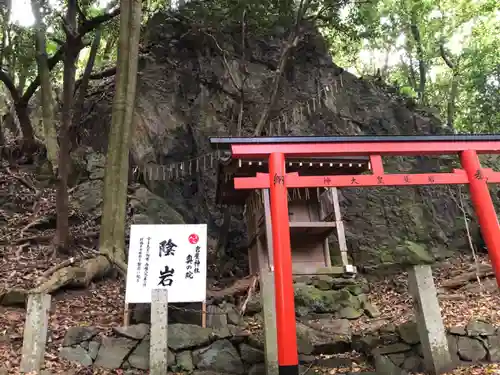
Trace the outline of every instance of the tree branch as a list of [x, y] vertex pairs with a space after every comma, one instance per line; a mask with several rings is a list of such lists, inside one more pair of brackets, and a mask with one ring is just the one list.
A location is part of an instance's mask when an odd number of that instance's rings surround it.
[[255, 129], [254, 136], [260, 136], [269, 118], [272, 109], [275, 105], [278, 98], [278, 94], [280, 82], [284, 71], [285, 71], [289, 56], [293, 48], [297, 46], [300, 37], [293, 32], [292, 33], [284, 48], [280, 58], [278, 68], [275, 73], [272, 85], [272, 89], [270, 97], [268, 104], [266, 108], [262, 114], [257, 125]]
[[2, 69], [0, 67], [0, 81], [2, 81], [5, 85], [9, 91], [11, 95], [14, 102], [18, 102], [20, 98], [20, 94], [15, 85], [11, 76], [6, 72]]
[[[76, 43], [80, 49], [84, 47], [83, 38], [84, 36], [98, 27], [102, 24], [116, 17], [120, 13], [120, 9], [117, 9], [109, 13], [97, 16], [87, 21], [82, 22], [78, 29], [78, 33], [75, 38], [73, 43]], [[40, 85], [40, 77], [38, 74], [37, 76], [27, 89], [20, 99], [23, 103], [28, 103]], [[53, 69], [63, 58], [66, 44], [60, 47], [48, 61], [49, 71], [52, 71]]]
[[419, 70], [419, 98], [421, 103], [425, 105], [425, 96], [427, 67], [424, 58], [424, 51], [422, 45], [421, 37], [418, 23], [416, 14], [413, 9], [411, 16], [411, 22], [410, 26], [411, 32], [415, 42], [418, 60]]
[[269, 119], [270, 114], [278, 99], [278, 92], [282, 76], [286, 68], [291, 53], [298, 44], [302, 32], [301, 28], [304, 17], [311, 3], [311, 0], [301, 0], [298, 10], [297, 9], [295, 24], [287, 40], [280, 57], [278, 67], [274, 76], [270, 98], [267, 107], [263, 112], [255, 129], [254, 136], [260, 136], [265, 126]]
[[[73, 115], [72, 122], [70, 127], [77, 127], [80, 121], [83, 109], [84, 102], [87, 91], [90, 78], [93, 69], [100, 44], [101, 36], [101, 30], [97, 29], [90, 51], [88, 60], [86, 65], [85, 70], [80, 80], [81, 84], [74, 107], [73, 111]], [[77, 90], [75, 87], [75, 91]]]
[[76, 5], [77, 9], [77, 12], [79, 16], [79, 18], [81, 22], [86, 22], [87, 20], [87, 18], [84, 11], [82, 9], [79, 2], [78, 1]]
[[[97, 80], [114, 76], [116, 73], [116, 67], [112, 67], [105, 69], [100, 72], [94, 73], [95, 74], [90, 74], [88, 78], [90, 80]], [[79, 89], [79, 88], [82, 83], [83, 77], [79, 79], [78, 79], [75, 84], [75, 91]]]
[[455, 68], [455, 64], [453, 64], [453, 63], [446, 54], [444, 47], [444, 43], [442, 41], [439, 45], [440, 54], [442, 58], [448, 67], [453, 70]]

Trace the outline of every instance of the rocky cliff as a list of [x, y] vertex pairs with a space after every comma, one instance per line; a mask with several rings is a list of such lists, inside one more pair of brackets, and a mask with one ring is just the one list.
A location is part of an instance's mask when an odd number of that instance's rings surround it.
[[[268, 103], [270, 86], [285, 36], [285, 29], [276, 26], [259, 37], [248, 35], [244, 55], [237, 41], [242, 39], [238, 30], [220, 30], [215, 34], [203, 28], [203, 20], [194, 20], [181, 14], [156, 14], [147, 26], [141, 47], [142, 53], [135, 110], [135, 133], [131, 152], [134, 164], [140, 166], [150, 162], [163, 164], [184, 161], [210, 152], [208, 136], [237, 134], [240, 108], [240, 94], [233, 82], [244, 82], [244, 93], [241, 135], [251, 135], [262, 111]], [[391, 89], [371, 80], [358, 78], [335, 65], [321, 36], [310, 30], [299, 44], [281, 85], [278, 102], [271, 112], [268, 134], [295, 135], [390, 135], [433, 134], [446, 132], [438, 118], [415, 107], [411, 100], [397, 96]], [[348, 245], [357, 265], [447, 256], [451, 251], [468, 249], [464, 237], [464, 223], [456, 187], [415, 188], [343, 189], [341, 197], [347, 228]], [[177, 222], [180, 216], [188, 223], [208, 223], [212, 237], [217, 237], [222, 218], [220, 210], [215, 208], [215, 168], [208, 168], [175, 181], [155, 182], [147, 181], [148, 188], [165, 199], [171, 209], [171, 215], [162, 215], [162, 222]], [[83, 123], [79, 131], [79, 143], [98, 151], [105, 152], [107, 129], [110, 123], [113, 82], [113, 78], [95, 84], [87, 99]], [[457, 160], [451, 158], [441, 159], [417, 158], [387, 160], [387, 170], [402, 169], [409, 171], [443, 171], [458, 166]], [[237, 212], [232, 218], [229, 253], [236, 256], [245, 252], [234, 251], [245, 247], [245, 233], [241, 213]]]

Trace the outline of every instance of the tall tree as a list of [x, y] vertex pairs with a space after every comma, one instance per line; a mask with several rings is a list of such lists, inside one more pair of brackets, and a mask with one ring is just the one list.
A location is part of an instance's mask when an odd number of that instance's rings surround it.
[[125, 257], [125, 243], [126, 207], [129, 161], [129, 151], [133, 129], [133, 114], [135, 102], [138, 60], [138, 53], [141, 19], [141, 0], [121, 0], [120, 36], [118, 50], [118, 56], [116, 78], [116, 90], [113, 104], [111, 130], [110, 128], [106, 164], [106, 170], [104, 184], [104, 198], [100, 238], [100, 252], [124, 271]]
[[61, 123], [59, 134], [60, 143], [58, 173], [58, 184], [56, 201], [57, 217], [57, 225], [54, 243], [56, 249], [65, 250], [68, 248], [69, 234], [68, 179], [70, 166], [69, 143], [69, 129], [71, 124], [75, 82], [76, 67], [75, 63], [81, 49], [77, 42], [78, 35], [77, 30], [77, 0], [68, 0], [66, 16], [63, 22], [63, 26], [66, 36], [66, 47], [64, 51], [63, 95], [63, 101]]
[[53, 169], [54, 173], [57, 173], [57, 169], [59, 153], [59, 148], [53, 110], [53, 104], [52, 89], [46, 44], [46, 28], [45, 23], [42, 17], [41, 9], [45, 4], [45, 0], [32, 0], [31, 3], [35, 21], [35, 40], [36, 44], [38, 73], [40, 77], [40, 82], [42, 114], [42, 121], [43, 125], [45, 142], [49, 161]]

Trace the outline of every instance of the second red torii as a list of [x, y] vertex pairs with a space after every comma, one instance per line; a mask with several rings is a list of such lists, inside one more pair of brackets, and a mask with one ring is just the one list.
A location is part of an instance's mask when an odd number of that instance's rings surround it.
[[[261, 189], [266, 188], [270, 189], [275, 282], [276, 324], [277, 328], [279, 375], [299, 375], [296, 335], [294, 297], [288, 207], [287, 188], [316, 187], [353, 187], [458, 184], [468, 184], [473, 204], [499, 286], [500, 286], [500, 228], [487, 183], [500, 183], [500, 173], [481, 167], [478, 154], [500, 154], [500, 135], [455, 135], [448, 136], [348, 137], [281, 137], [259, 138], [212, 138], [211, 143], [217, 147], [229, 146], [233, 159], [269, 158], [269, 173], [259, 173], [254, 177], [243, 177], [235, 178], [235, 189]], [[369, 156], [372, 175], [337, 176], [301, 176], [297, 173], [286, 173], [286, 157], [314, 157], [317, 156]], [[385, 174], [381, 156], [395, 156], [442, 155], [445, 154], [459, 154], [463, 169], [456, 169], [450, 173], [397, 174]]]

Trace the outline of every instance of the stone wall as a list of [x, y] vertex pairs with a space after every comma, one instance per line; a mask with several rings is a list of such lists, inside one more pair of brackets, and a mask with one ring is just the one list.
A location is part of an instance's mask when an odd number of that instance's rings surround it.
[[[379, 373], [404, 374], [408, 372], [424, 372], [423, 355], [416, 323], [411, 321], [397, 327], [392, 324], [385, 325], [378, 330], [361, 337], [353, 337], [353, 348], [360, 351], [372, 359]], [[471, 320], [466, 327], [454, 327], [447, 330], [447, 335], [450, 353], [455, 365], [468, 365], [487, 362], [500, 362], [500, 330], [485, 322], [477, 320]]]
[[[423, 356], [416, 324], [412, 322], [408, 322], [398, 327], [388, 324], [378, 330], [362, 336], [352, 335], [348, 319], [302, 319], [297, 322], [297, 336], [300, 362], [305, 365], [319, 362], [317, 354], [330, 354], [348, 352], [354, 349], [362, 353], [374, 362], [378, 374], [407, 374], [407, 372], [423, 372]], [[169, 347], [168, 358], [170, 371], [193, 373], [198, 375], [227, 374], [244, 374], [255, 375], [264, 373], [264, 346], [262, 332], [258, 332], [254, 335], [240, 327], [230, 324], [221, 328], [203, 328], [197, 325], [174, 323], [168, 327]], [[127, 369], [129, 374], [149, 368], [149, 336], [150, 326], [146, 324], [136, 324], [131, 326], [114, 328], [111, 336], [101, 335], [98, 330], [92, 327], [73, 327], [68, 330], [59, 353], [60, 357], [82, 365], [110, 369]], [[451, 355], [456, 365], [467, 365], [484, 362], [500, 362], [500, 330], [483, 321], [472, 321], [465, 327], [457, 327], [449, 329], [447, 334]]]
[[[252, 334], [244, 328], [229, 324], [219, 328], [203, 328], [198, 325], [176, 323], [168, 325], [169, 367], [171, 371], [179, 372], [184, 371], [189, 373], [196, 369], [198, 375], [223, 374], [247, 374], [252, 375], [263, 374], [264, 358], [264, 341], [263, 332], [259, 329]], [[63, 341], [59, 354], [61, 358], [84, 365], [110, 369], [148, 370], [149, 366], [149, 325], [142, 323], [124, 327], [114, 327], [112, 336], [104, 336], [94, 327], [73, 327], [68, 330]], [[301, 364], [308, 365], [317, 362], [317, 354], [324, 353], [330, 354], [351, 351], [351, 332], [349, 321], [345, 319], [334, 320], [326, 319], [303, 319], [297, 322], [297, 338]], [[255, 321], [255, 326], [261, 326], [261, 322]]]
[[[262, 374], [264, 355], [261, 342], [252, 338], [249, 333], [235, 326], [229, 326], [225, 329], [211, 329], [189, 324], [171, 324], [168, 328], [168, 361], [170, 370], [177, 372], [193, 372], [200, 375], [221, 374]], [[146, 324], [138, 324], [125, 327], [117, 327], [113, 329], [113, 335], [109, 336], [100, 335], [97, 329], [90, 327], [73, 327], [68, 330], [61, 347], [59, 355], [64, 359], [84, 365], [107, 369], [128, 369], [131, 375], [136, 370], [149, 370], [150, 326]]]

